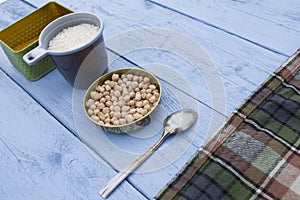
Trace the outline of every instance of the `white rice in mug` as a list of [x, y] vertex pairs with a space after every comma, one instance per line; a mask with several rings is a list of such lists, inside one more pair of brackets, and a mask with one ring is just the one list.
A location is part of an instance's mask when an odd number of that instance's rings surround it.
[[74, 49], [79, 47], [87, 43], [94, 38], [98, 34], [99, 30], [99, 26], [94, 25], [92, 24], [82, 23], [82, 24], [70, 27], [64, 29], [53, 38], [49, 43], [48, 50], [55, 51], [66, 51]]

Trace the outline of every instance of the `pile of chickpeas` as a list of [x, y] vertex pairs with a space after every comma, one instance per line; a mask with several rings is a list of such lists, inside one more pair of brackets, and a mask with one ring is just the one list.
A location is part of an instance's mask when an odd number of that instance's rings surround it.
[[90, 97], [85, 103], [86, 109], [87, 107], [87, 112], [91, 119], [100, 124], [107, 125], [124, 125], [135, 121], [140, 119], [149, 113], [153, 107], [157, 104], [160, 94], [159, 88], [155, 84], [151, 83], [150, 78], [146, 76], [136, 75], [131, 73], [127, 73], [123, 74], [114, 73], [110, 80], [106, 80], [103, 85], [98, 85], [94, 90], [89, 93]]

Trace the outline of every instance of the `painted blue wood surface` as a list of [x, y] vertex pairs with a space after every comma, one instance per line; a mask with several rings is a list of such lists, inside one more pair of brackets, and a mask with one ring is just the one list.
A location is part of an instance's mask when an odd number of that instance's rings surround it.
[[190, 1], [170, 0], [154, 0], [155, 3], [166, 8], [183, 14], [208, 25], [224, 31], [237, 37], [266, 49], [288, 56], [295, 52], [300, 46], [300, 32], [299, 18], [300, 14], [299, 7], [299, 2], [296, 0], [287, 1], [281, 0], [275, 2], [271, 0], [257, 1], [234, 1], [222, 0], [217, 2], [212, 0], [194, 0]]
[[[97, 14], [103, 19], [105, 26], [104, 32], [110, 58], [120, 53], [121, 45], [129, 45], [137, 41], [129, 38], [118, 46], [108, 42], [117, 35], [138, 28], [160, 27], [170, 29], [189, 37], [204, 49], [215, 64], [224, 85], [226, 110], [214, 108], [206, 86], [202, 83], [198, 75], [193, 76], [189, 71], [191, 66], [185, 61], [173, 55], [154, 50], [133, 51], [111, 64], [110, 69], [128, 67], [161, 65], [169, 67], [180, 74], [179, 79], [166, 81], [168, 75], [157, 71], [152, 67], [147, 68], [159, 75], [166, 92], [162, 104], [163, 108], [169, 112], [177, 107], [176, 98], [181, 100], [183, 108], [192, 105], [197, 106], [200, 117], [196, 127], [188, 133], [165, 144], [161, 150], [125, 182], [110, 198], [115, 199], [134, 199], [153, 198], [156, 194], [180, 169], [189, 158], [230, 113], [236, 107], [270, 74], [293, 52], [293, 48], [298, 48], [299, 35], [297, 14], [298, 10], [285, 4], [275, 4], [265, 9], [268, 2], [248, 3], [240, 3], [236, 1], [194, 1], [192, 6], [188, 7], [185, 3], [175, 5], [170, 1], [136, 1], [132, 2], [122, 1], [63, 1], [58, 2], [77, 11], [89, 11]], [[98, 142], [102, 139], [93, 133], [95, 127], [86, 127], [92, 131], [85, 135], [78, 131], [78, 121], [86, 121], [85, 116], [74, 117], [74, 93], [56, 69], [35, 83], [25, 79], [9, 62], [1, 49], [0, 53], [1, 77], [1, 109], [7, 112], [2, 112], [1, 119], [0, 138], [0, 151], [2, 160], [0, 178], [5, 186], [0, 186], [0, 197], [7, 199], [48, 199], [102, 199], [96, 191], [117, 172], [112, 167], [118, 167], [114, 160], [109, 158], [110, 153], [101, 155], [109, 164], [93, 158], [81, 142], [85, 143], [98, 153], [102, 151]], [[151, 145], [160, 135], [161, 122], [165, 113], [158, 115], [154, 133], [146, 128], [145, 138], [114, 135], [109, 134], [105, 135], [115, 145], [131, 153], [122, 161], [128, 163]], [[8, 0], [0, 5], [1, 18], [0, 27], [3, 28], [47, 2], [34, 0], [27, 1]], [[179, 150], [179, 159], [169, 159], [164, 147], [176, 148], [176, 140], [188, 143], [188, 148]], [[190, 95], [180, 90], [177, 83], [189, 83], [192, 88], [201, 92]], [[158, 167], [159, 163], [171, 163], [163, 168], [151, 171], [150, 166]], [[27, 123], [13, 124], [14, 118]], [[253, 16], [255, 10], [264, 10]], [[198, 8], [204, 11], [199, 13], [193, 8]], [[148, 173], [138, 173], [143, 171], [148, 169]], [[269, 14], [276, 10], [275, 16]], [[9, 100], [15, 96], [14, 102]], [[11, 108], [14, 112], [8, 112]], [[16, 176], [10, 175], [16, 172]], [[277, 40], [278, 35], [282, 36]], [[246, 18], [247, 23], [243, 23]]]
[[[0, 108], [1, 112], [6, 114], [1, 114], [0, 119], [0, 151], [1, 159], [0, 182], [1, 180], [0, 193], [1, 199], [99, 199], [98, 193], [99, 185], [103, 185], [116, 171], [98, 162], [88, 153], [80, 141], [76, 138], [61, 124], [56, 120], [12, 80], [0, 70], [1, 103]], [[144, 196], [139, 193], [134, 187], [125, 182], [113, 198], [114, 199], [123, 199], [127, 198], [138, 199], [144, 199]]]

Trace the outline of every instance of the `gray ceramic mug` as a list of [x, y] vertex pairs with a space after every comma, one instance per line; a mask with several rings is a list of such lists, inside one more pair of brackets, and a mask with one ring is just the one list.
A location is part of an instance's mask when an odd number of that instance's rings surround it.
[[[47, 55], [51, 57], [60, 72], [69, 83], [76, 88], [84, 89], [89, 87], [89, 85], [107, 70], [108, 63], [103, 36], [103, 24], [100, 18], [93, 14], [89, 13], [72, 13], [63, 16], [53, 21], [44, 28], [39, 37], [39, 44], [40, 45], [23, 56], [23, 60], [30, 65], [33, 65]], [[75, 49], [64, 51], [54, 51], [48, 50], [49, 42], [59, 33], [65, 28], [78, 25], [83, 23], [87, 23], [99, 26], [99, 31], [95, 37], [87, 43]]]

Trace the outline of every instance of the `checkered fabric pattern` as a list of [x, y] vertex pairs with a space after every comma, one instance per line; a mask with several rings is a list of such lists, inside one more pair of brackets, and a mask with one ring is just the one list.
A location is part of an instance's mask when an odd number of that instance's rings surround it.
[[174, 199], [180, 200], [189, 199], [201, 200], [210, 199], [236, 199], [240, 200], [247, 199], [279, 199], [300, 200], [300, 157], [299, 152], [300, 140], [300, 51], [300, 49], [290, 58], [271, 76], [231, 115], [223, 127], [201, 148], [196, 153], [174, 179], [154, 198], [158, 200], [167, 199], [165, 200]]

